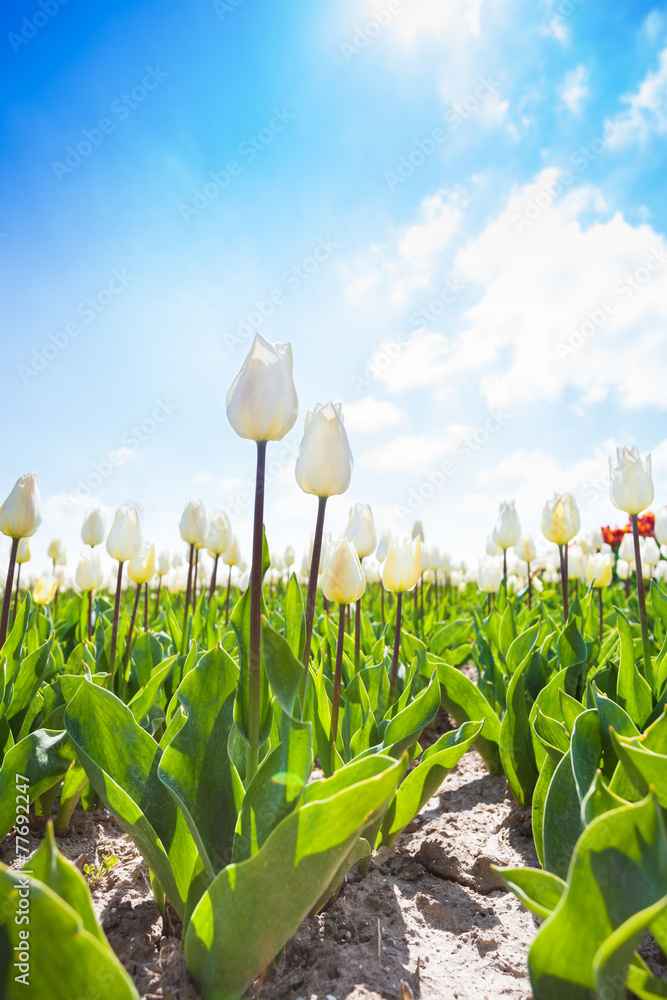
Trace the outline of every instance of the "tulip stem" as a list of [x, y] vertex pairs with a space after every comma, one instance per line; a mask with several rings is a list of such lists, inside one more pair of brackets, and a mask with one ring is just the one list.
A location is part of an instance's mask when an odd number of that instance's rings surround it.
[[532, 581], [530, 565], [530, 561], [527, 562], [528, 584], [528, 605], [530, 611], [532, 608]]
[[246, 763], [246, 789], [257, 771], [259, 755], [261, 684], [261, 598], [263, 559], [263, 516], [265, 476], [266, 441], [259, 441], [257, 445], [257, 464], [254, 515], [251, 577], [249, 655], [248, 747]]
[[356, 603], [355, 608], [355, 670], [358, 671], [360, 664], [361, 628], [361, 598], [359, 598]]
[[644, 675], [649, 687], [653, 690], [653, 679], [648, 626], [646, 610], [645, 594], [639, 537], [638, 520], [637, 514], [632, 514], [631, 518], [633, 533], [635, 560], [635, 567], [642, 641], [644, 665]]
[[21, 563], [18, 563], [17, 576], [17, 580], [15, 589], [11, 621], [13, 626], [16, 616], [20, 582], [21, 568]]
[[215, 556], [209, 592], [209, 602], [213, 598], [216, 589], [217, 575], [218, 559], [219, 561], [219, 554], [216, 554]]
[[153, 617], [156, 619], [158, 614], [159, 608], [160, 597], [161, 589], [161, 583], [162, 577], [158, 575], [158, 586], [156, 594], [154, 613]]
[[599, 598], [599, 639], [602, 643], [603, 631], [603, 604], [602, 587], [598, 588]]
[[119, 563], [114, 602], [114, 611], [111, 640], [110, 653], [110, 672], [113, 678], [115, 663], [117, 645], [119, 613], [120, 609], [121, 587], [123, 568], [124, 563], [120, 560]]
[[491, 593], [487, 591], [487, 617], [491, 615]]
[[339, 620], [337, 642], [335, 671], [333, 687], [333, 694], [331, 724], [332, 743], [334, 750], [337, 738], [340, 701], [340, 694], [342, 674], [342, 665], [344, 645], [346, 605], [341, 604], [339, 607]]
[[424, 577], [422, 571], [420, 579], [420, 611], [421, 629], [422, 639], [424, 635]]
[[194, 543], [190, 543], [189, 558], [184, 614], [182, 639], [181, 646], [181, 655], [185, 652], [187, 640], [188, 624], [188, 613], [191, 596], [192, 586], [192, 575], [194, 548]]
[[19, 538], [13, 538], [12, 540], [9, 564], [7, 575], [4, 595], [3, 599], [2, 614], [0, 625], [0, 649], [4, 646], [7, 636], [10, 609], [11, 605], [13, 579], [19, 542]]
[[92, 637], [92, 596], [93, 592], [91, 588], [88, 592], [87, 625], [87, 637], [90, 641]]
[[126, 676], [129, 662], [131, 648], [134, 628], [137, 614], [138, 607], [140, 600], [142, 588], [142, 584], [136, 584], [135, 598], [132, 611], [129, 630], [126, 642], [125, 652], [123, 661], [124, 685], [126, 685], [128, 680]]
[[232, 568], [230, 564], [228, 573], [227, 592], [226, 598], [225, 621], [226, 627], [229, 623], [229, 609], [230, 599], [231, 577]]
[[505, 583], [505, 588], [507, 592], [507, 552], [506, 548], [503, 548], [503, 580]]
[[397, 592], [395, 631], [391, 675], [390, 680], [389, 705], [393, 705], [397, 682], [401, 632], [402, 602], [402, 591]]
[[381, 617], [382, 625], [384, 628], [385, 620], [385, 593], [384, 586], [381, 579], [380, 581], [381, 599]]
[[148, 583], [145, 583], [144, 588], [144, 631], [148, 631]]
[[311, 648], [316, 603], [318, 579], [327, 497], [318, 497], [318, 508], [308, 584], [305, 613], [305, 622], [306, 632], [303, 658], [304, 672], [300, 687], [300, 696], [302, 703], [305, 696]]
[[195, 613], [197, 605], [198, 576], [199, 549], [196, 549], [194, 559], [194, 570], [193, 593], [192, 602], [193, 614]]
[[568, 581], [567, 568], [567, 561], [564, 545], [559, 545], [560, 564], [561, 572], [562, 597], [563, 609], [563, 620], [566, 624], [569, 614]]

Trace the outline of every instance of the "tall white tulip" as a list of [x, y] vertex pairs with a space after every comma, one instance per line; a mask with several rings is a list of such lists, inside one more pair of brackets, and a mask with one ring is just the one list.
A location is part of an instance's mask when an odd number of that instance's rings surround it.
[[515, 549], [518, 558], [529, 564], [535, 560], [537, 554], [535, 544], [532, 537], [529, 535], [523, 535]]
[[14, 539], [32, 536], [38, 529], [42, 522], [43, 516], [40, 494], [36, 483], [35, 472], [20, 476], [9, 495], [0, 508], [0, 531]]
[[149, 545], [145, 543], [135, 557], [129, 561], [128, 568], [128, 576], [134, 583], [140, 586], [149, 582], [155, 574], [156, 561], [155, 556], [155, 548], [154, 544]]
[[240, 437], [260, 442], [281, 440], [294, 425], [298, 411], [298, 401], [292, 373], [292, 353], [290, 344], [270, 343], [257, 333], [241, 370], [227, 393], [226, 405], [229, 422]]
[[206, 536], [208, 527], [208, 523], [203, 501], [191, 499], [187, 503], [182, 515], [179, 526], [180, 535], [183, 540], [190, 545], [204, 545], [206, 541]]
[[106, 549], [109, 556], [121, 563], [133, 559], [141, 547], [143, 540], [143, 533], [139, 509], [136, 505], [123, 504], [115, 513], [114, 520], [106, 541]]
[[631, 515], [637, 515], [650, 506], [654, 496], [654, 490], [651, 467], [651, 454], [645, 460], [641, 460], [636, 444], [631, 450], [626, 447], [617, 447], [616, 464], [612, 465], [611, 456], [609, 460], [610, 476], [611, 480], [610, 493], [613, 504], [619, 509]]
[[99, 508], [95, 508], [88, 513], [84, 520], [81, 531], [81, 536], [83, 543], [91, 547], [95, 547], [104, 541], [105, 531], [105, 525], [103, 516]]
[[157, 573], [159, 577], [165, 576], [169, 572], [170, 566], [170, 554], [168, 550], [161, 550], [158, 557], [157, 566]]
[[391, 531], [385, 530], [380, 536], [375, 552], [375, 556], [379, 563], [382, 563], [386, 557], [392, 540]]
[[517, 545], [521, 537], [521, 526], [515, 506], [514, 500], [501, 502], [497, 521], [493, 533], [493, 540], [501, 549], [506, 550]]
[[542, 531], [547, 540], [557, 545], [561, 546], [566, 544], [573, 539], [579, 529], [580, 523], [578, 510], [573, 499], [569, 493], [560, 494], [554, 493], [552, 498], [545, 505], [542, 517]]
[[480, 590], [488, 594], [496, 593], [500, 588], [502, 580], [502, 565], [496, 557], [488, 557], [480, 562], [479, 570], [477, 580], [478, 586]]
[[28, 538], [23, 538], [19, 540], [16, 560], [17, 564], [21, 565], [30, 561], [31, 557], [31, 552]]
[[58, 538], [54, 538], [49, 544], [47, 551], [47, 555], [52, 561], [54, 565], [64, 565], [66, 562], [66, 551], [62, 540]]
[[228, 516], [222, 511], [215, 511], [211, 516], [206, 537], [206, 542], [209, 552], [213, 558], [221, 555], [229, 549], [232, 543], [233, 537], [232, 531]]
[[91, 549], [85, 551], [80, 555], [78, 564], [75, 573], [75, 582], [78, 589], [82, 592], [89, 592], [101, 588], [103, 584], [104, 577], [99, 555]]
[[634, 565], [635, 556], [633, 538], [631, 533], [626, 532], [620, 542], [618, 553], [618, 558], [627, 562], [631, 565]]
[[313, 411], [309, 411], [306, 417], [304, 435], [300, 444], [295, 469], [296, 482], [304, 492], [321, 497], [328, 497], [344, 493], [349, 487], [353, 466], [353, 458], [343, 420], [341, 403], [329, 402], [325, 404], [318, 404]]

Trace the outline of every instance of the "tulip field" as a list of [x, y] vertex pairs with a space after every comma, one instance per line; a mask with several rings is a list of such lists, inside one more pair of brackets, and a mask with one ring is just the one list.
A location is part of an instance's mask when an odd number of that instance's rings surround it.
[[[526, 965], [535, 999], [667, 997], [667, 981], [646, 960], [646, 942], [667, 953], [667, 510], [654, 495], [650, 459], [623, 447], [611, 461], [611, 492], [621, 527], [584, 526], [571, 493], [545, 498], [541, 546], [524, 534], [513, 501], [503, 501], [483, 558], [472, 572], [427, 545], [428, 525], [417, 522], [407, 539], [377, 532], [370, 506], [357, 503], [340, 538], [328, 534], [326, 500], [348, 490], [353, 462], [340, 405], [328, 402], [308, 413], [295, 472], [300, 489], [313, 497], [313, 538], [302, 568], [294, 567], [294, 551], [275, 559], [271, 547], [271, 488], [265, 477], [267, 451], [296, 424], [298, 409], [289, 345], [271, 344], [258, 335], [226, 399], [229, 423], [257, 455], [252, 548], [246, 568], [228, 516], [191, 499], [181, 518], [177, 560], [146, 542], [139, 508], [122, 505], [108, 527], [98, 509], [89, 512], [82, 529], [82, 552], [72, 581], [59, 569], [65, 554], [56, 539], [49, 548], [52, 572], [28, 581], [29, 541], [43, 521], [35, 475], [22, 476], [0, 510], [0, 529], [12, 542], [0, 627], [0, 832], [15, 848], [16, 862], [0, 866], [0, 977], [6, 998], [132, 1000], [140, 993], [108, 942], [94, 910], [88, 877], [62, 855], [74, 814], [106, 808], [145, 860], [156, 907], [180, 938], [189, 974], [202, 1000], [235, 1000], [278, 971], [283, 950], [306, 918], [333, 905], [353, 868], [362, 880], [377, 850], [389, 853], [466, 753], [477, 753], [490, 775], [504, 775], [511, 795], [529, 813], [538, 867], [497, 867], [496, 875], [537, 919]], [[407, 972], [392, 996], [427, 998]], [[426, 742], [424, 730], [446, 717], [443, 734]], [[98, 546], [115, 562], [112, 579], [103, 572]]]

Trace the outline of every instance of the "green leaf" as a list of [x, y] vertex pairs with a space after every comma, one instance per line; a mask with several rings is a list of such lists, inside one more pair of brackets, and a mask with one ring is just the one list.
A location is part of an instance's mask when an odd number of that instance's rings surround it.
[[420, 811], [425, 804], [435, 793], [449, 773], [478, 736], [482, 728], [483, 722], [469, 722], [463, 724], [458, 730], [444, 734], [438, 741], [423, 754], [420, 763], [408, 775], [398, 789], [387, 810], [382, 824], [380, 840], [377, 846], [384, 845], [390, 848], [403, 830]]
[[667, 630], [667, 597], [660, 588], [655, 579], [651, 581], [650, 597], [655, 613], [659, 617], [663, 627]]
[[596, 710], [587, 710], [578, 717], [575, 723], [571, 746], [572, 768], [580, 803], [586, 797], [600, 765], [602, 753], [602, 746], [600, 734], [599, 717]]
[[651, 712], [653, 706], [651, 690], [647, 682], [636, 667], [634, 645], [630, 624], [622, 611], [616, 608], [618, 629], [620, 637], [620, 662], [617, 685], [617, 701], [637, 726], [641, 729]]
[[581, 817], [581, 807], [572, 767], [571, 753], [568, 751], [557, 766], [550, 783], [545, 802], [543, 826], [544, 858], [544, 865], [546, 869], [562, 878], [566, 877], [574, 846], [582, 830]]
[[28, 778], [30, 802], [60, 781], [68, 769], [75, 756], [75, 751], [65, 731], [55, 732], [44, 730], [37, 730], [24, 738], [7, 751], [0, 771], [0, 838], [4, 837], [14, 824], [16, 816], [16, 776], [20, 775]]
[[557, 876], [547, 871], [528, 867], [519, 869], [501, 868], [494, 865], [493, 869], [508, 887], [530, 911], [542, 918], [548, 917], [558, 904], [566, 887], [566, 883]]
[[427, 688], [406, 707], [391, 719], [384, 732], [381, 752], [393, 757], [397, 758], [417, 740], [423, 730], [436, 716], [440, 706], [440, 690], [438, 673], [434, 672]]
[[593, 683], [593, 692], [600, 722], [600, 731], [603, 753], [603, 774], [611, 780], [618, 762], [618, 757], [615, 744], [611, 737], [610, 732], [612, 728], [618, 735], [629, 736], [639, 735], [639, 731], [624, 709], [601, 693]]
[[[185, 938], [186, 962], [205, 1000], [239, 1000], [251, 982], [271, 961], [324, 893], [363, 831], [385, 807], [405, 769], [405, 758], [376, 775], [324, 799], [308, 802], [281, 822], [256, 855], [241, 864], [229, 866], [220, 873], [200, 900], [192, 916]], [[261, 921], [261, 933], [258, 933], [258, 917]]]
[[532, 740], [525, 686], [525, 672], [529, 659], [528, 655], [512, 674], [507, 693], [507, 710], [502, 722], [499, 745], [501, 760], [513, 794], [522, 805], [530, 805], [534, 788], [538, 778], [538, 774]]
[[285, 637], [297, 661], [302, 660], [305, 643], [305, 618], [302, 592], [295, 573], [291, 573], [285, 600]]
[[532, 824], [533, 836], [536, 852], [540, 863], [544, 868], [544, 815], [547, 795], [557, 764], [556, 760], [552, 757], [547, 755], [540, 771], [539, 777], [534, 790], [532, 802]]
[[[236, 636], [239, 652], [240, 675], [237, 690], [234, 719], [239, 732], [247, 743], [249, 736], [248, 722], [249, 702], [249, 670], [251, 586], [249, 586], [234, 608], [230, 620]], [[272, 723], [270, 705], [271, 700], [267, 675], [264, 663], [264, 654], [263, 643], [261, 643], [260, 662], [260, 745], [264, 743], [268, 737]], [[262, 596], [262, 613], [265, 617], [268, 613]]]
[[496, 713], [477, 686], [458, 670], [440, 661], [438, 665], [438, 674], [441, 686], [441, 700], [443, 706], [459, 725], [469, 721], [484, 721], [484, 725], [474, 744], [484, 761], [488, 771], [492, 774], [503, 774], [498, 744], [500, 739], [501, 723]]
[[233, 723], [234, 702], [239, 670], [230, 656], [219, 645], [202, 657], [198, 664], [186, 675], [178, 689], [178, 699], [187, 717], [162, 754], [157, 772], [160, 782], [168, 789], [184, 816], [205, 868], [211, 879], [231, 861], [234, 832], [237, 820], [236, 798], [241, 781], [226, 751]]
[[[540, 929], [529, 951], [529, 969], [535, 1000], [589, 1000], [592, 990], [611, 1000], [625, 996], [625, 972], [619, 975], [619, 967], [628, 964], [628, 939], [631, 953], [636, 941], [637, 925], [647, 926], [666, 902], [667, 886], [667, 842], [662, 818], [654, 800], [648, 798], [639, 804], [627, 806], [594, 820], [581, 835], [572, 860], [567, 887], [559, 904]], [[621, 963], [613, 961], [617, 954]]]
[[[25, 969], [8, 966], [4, 982], [0, 982], [0, 991], [9, 1000], [70, 1000], [74, 997], [97, 996], [106, 1000], [138, 1000], [139, 996], [132, 982], [106, 941], [90, 933], [78, 913], [63, 899], [45, 884], [7, 868], [0, 867], [0, 939], [10, 954], [21, 954], [20, 945], [26, 940], [18, 935], [29, 929], [30, 960]], [[28, 886], [29, 910], [29, 926], [23, 922], [20, 901], [24, 896], [26, 882]], [[29, 972], [27, 982], [17, 982], [15, 977], [25, 971]]]
[[288, 640], [282, 636], [269, 625], [267, 621], [262, 619], [262, 649], [264, 666], [270, 687], [284, 713], [291, 715], [300, 684], [303, 677], [304, 667], [296, 655]]
[[183, 917], [192, 874], [197, 860], [196, 846], [174, 799], [157, 775], [162, 752], [155, 740], [137, 724], [130, 710], [110, 692], [84, 680], [67, 708], [65, 722], [70, 737], [77, 749], [77, 755], [92, 785], [125, 832], [132, 838], [179, 915]]
[[52, 822], [48, 821], [44, 840], [31, 859], [29, 867], [33, 877], [48, 887], [73, 909], [81, 919], [84, 929], [106, 945], [106, 938], [96, 918], [87, 885], [81, 873], [59, 853], [56, 846]]

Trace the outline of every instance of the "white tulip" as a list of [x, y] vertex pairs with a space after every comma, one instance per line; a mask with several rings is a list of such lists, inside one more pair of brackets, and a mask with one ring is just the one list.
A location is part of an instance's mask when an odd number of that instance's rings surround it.
[[29, 562], [31, 558], [31, 552], [28, 538], [26, 537], [20, 539], [17, 551], [16, 562], [19, 564], [23, 564]]
[[640, 456], [636, 444], [631, 450], [626, 447], [617, 447], [616, 465], [612, 467], [612, 459], [609, 457], [609, 463], [611, 483], [610, 492], [612, 502], [619, 509], [631, 515], [637, 515], [647, 508], [652, 502], [654, 495], [654, 489], [651, 468], [651, 454], [643, 461]]
[[583, 551], [581, 547], [577, 545], [573, 545], [568, 552], [568, 574], [570, 578], [574, 580], [583, 579], [586, 575], [587, 568], [586, 559]]
[[15, 539], [32, 536], [38, 529], [43, 519], [41, 500], [34, 473], [29, 473], [18, 479], [11, 492], [0, 508], [0, 532]]
[[517, 545], [521, 537], [521, 528], [514, 501], [501, 502], [498, 517], [492, 536], [494, 542], [502, 549], [506, 550]]
[[84, 544], [94, 547], [100, 544], [104, 541], [105, 529], [104, 519], [99, 508], [95, 508], [87, 514], [84, 520], [81, 531], [81, 537]]
[[182, 515], [179, 527], [181, 537], [187, 544], [199, 547], [206, 543], [206, 537], [208, 526], [207, 518], [202, 500], [190, 500], [186, 505]]
[[380, 537], [375, 552], [375, 556], [379, 563], [383, 562], [387, 555], [392, 538], [391, 532], [385, 530]]
[[157, 565], [157, 573], [160, 577], [164, 576], [169, 572], [170, 564], [170, 554], [168, 550], [162, 550], [159, 555]]
[[240, 565], [241, 559], [240, 547], [236, 536], [234, 535], [230, 546], [222, 555], [223, 563], [226, 565], [231, 567]]
[[487, 593], [495, 593], [500, 589], [503, 573], [502, 563], [495, 557], [490, 557], [480, 561], [477, 581], [479, 589]]
[[341, 405], [329, 401], [326, 405], [318, 404], [313, 412], [309, 411], [306, 417], [304, 435], [299, 448], [295, 469], [296, 482], [304, 492], [321, 497], [328, 497], [344, 493], [349, 486], [353, 467], [353, 458], [343, 421]]
[[120, 562], [125, 562], [135, 557], [141, 548], [143, 538], [143, 534], [139, 509], [136, 505], [123, 504], [116, 512], [113, 523], [106, 541], [106, 549], [110, 557]]
[[649, 566], [656, 566], [660, 559], [660, 550], [655, 538], [648, 536], [643, 539], [643, 545], [641, 555], [642, 559], [642, 563], [646, 562]]
[[547, 540], [558, 545], [563, 545], [573, 539], [579, 529], [580, 523], [578, 509], [570, 494], [566, 493], [561, 495], [554, 493], [552, 499], [546, 503], [542, 517], [542, 531]]
[[411, 590], [415, 587], [419, 580], [422, 570], [421, 537], [417, 535], [411, 539], [406, 538], [400, 541], [396, 538], [392, 538], [387, 555], [382, 567], [382, 581], [385, 588], [393, 592], [400, 593]]
[[80, 555], [79, 561], [75, 573], [75, 583], [80, 592], [85, 592], [100, 589], [103, 583], [103, 572], [99, 556], [92, 547]]
[[618, 551], [618, 558], [619, 558], [627, 562], [632, 566], [634, 566], [635, 560], [634, 542], [632, 533], [626, 532], [623, 536]]
[[233, 535], [230, 523], [226, 513], [219, 511], [215, 511], [212, 515], [210, 520], [206, 537], [206, 542], [207, 548], [212, 557], [221, 555], [228, 550], [232, 543]]
[[656, 539], [661, 546], [667, 544], [667, 505], [656, 511], [655, 518], [654, 531]]
[[602, 588], [607, 586], [611, 583], [613, 566], [612, 559], [608, 554], [599, 553], [588, 558], [587, 567], [587, 578], [589, 583], [592, 583], [595, 588]]
[[325, 597], [333, 603], [345, 605], [358, 601], [363, 595], [366, 585], [365, 577], [358, 553], [346, 536], [332, 544], [322, 574], [322, 590]]
[[135, 584], [142, 585], [147, 583], [152, 579], [155, 574], [155, 548], [154, 544], [149, 545], [145, 543], [135, 557], [129, 561], [128, 568], [128, 573], [129, 577]]
[[298, 401], [292, 374], [292, 353], [290, 344], [270, 343], [257, 333], [241, 370], [227, 393], [226, 403], [229, 422], [240, 437], [258, 442], [282, 439], [295, 423], [298, 411]]
[[357, 503], [350, 511], [348, 523], [345, 533], [346, 537], [354, 546], [361, 560], [370, 554], [376, 549], [377, 540], [372, 511], [368, 504]]
[[523, 535], [515, 549], [517, 556], [526, 563], [532, 563], [536, 558], [536, 549], [535, 544], [531, 536], [527, 535]]

